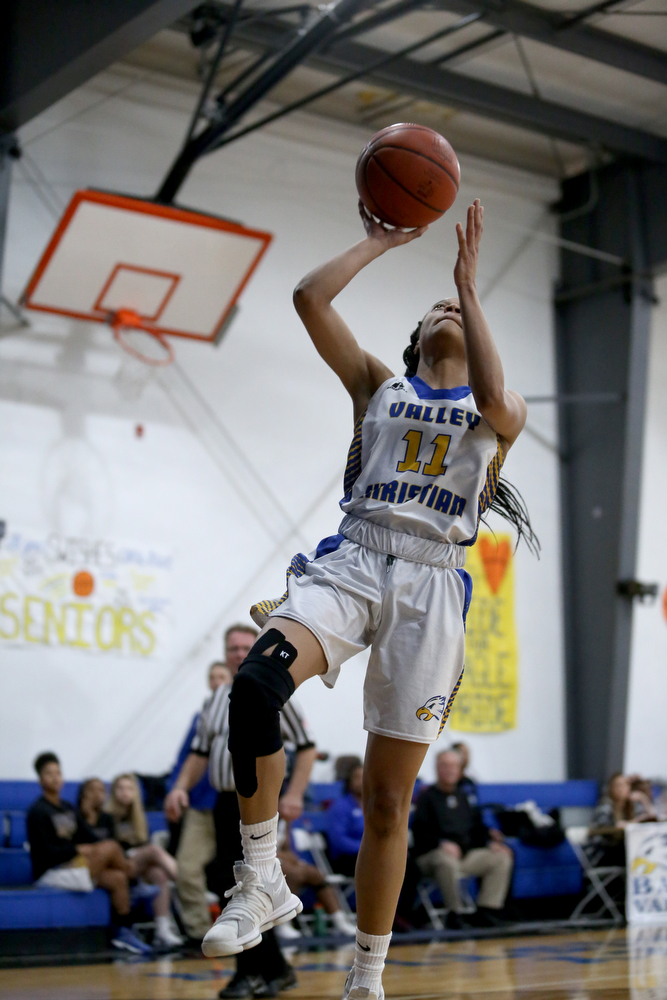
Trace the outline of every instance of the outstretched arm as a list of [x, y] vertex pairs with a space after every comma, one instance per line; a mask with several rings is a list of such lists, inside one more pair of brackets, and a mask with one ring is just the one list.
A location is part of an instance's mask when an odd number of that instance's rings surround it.
[[332, 305], [332, 301], [361, 269], [391, 248], [407, 243], [423, 234], [425, 227], [406, 233], [396, 230], [388, 230], [372, 219], [360, 203], [360, 212], [367, 233], [367, 237], [330, 261], [311, 272], [300, 281], [294, 292], [295, 307], [319, 354], [339, 377], [352, 398], [356, 419], [363, 412], [379, 385], [393, 374], [384, 364], [361, 348], [346, 323]]
[[519, 394], [505, 389], [502, 364], [481, 306], [476, 288], [476, 274], [479, 246], [483, 229], [483, 208], [478, 199], [469, 207], [465, 234], [460, 223], [456, 227], [459, 246], [459, 253], [454, 272], [454, 276], [459, 295], [470, 384], [478, 409], [492, 429], [512, 445], [523, 428], [526, 420], [526, 403]]

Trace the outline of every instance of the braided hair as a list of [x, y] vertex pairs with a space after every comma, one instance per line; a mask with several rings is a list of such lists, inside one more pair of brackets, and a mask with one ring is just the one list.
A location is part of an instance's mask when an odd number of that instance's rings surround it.
[[[486, 524], [486, 514], [489, 510], [495, 512], [512, 526], [517, 534], [517, 546], [522, 539], [531, 552], [539, 558], [541, 546], [539, 539], [533, 529], [526, 503], [518, 489], [502, 477], [499, 477], [497, 489], [489, 507], [481, 519]], [[418, 346], [422, 323], [420, 321], [410, 336], [410, 341], [403, 353], [403, 360], [406, 366], [405, 377], [412, 377], [416, 375], [419, 362]]]
[[406, 365], [405, 377], [412, 377], [416, 375], [419, 361], [419, 353], [414, 349], [418, 346], [422, 322], [420, 321], [410, 337], [410, 341], [403, 353], [403, 360]]

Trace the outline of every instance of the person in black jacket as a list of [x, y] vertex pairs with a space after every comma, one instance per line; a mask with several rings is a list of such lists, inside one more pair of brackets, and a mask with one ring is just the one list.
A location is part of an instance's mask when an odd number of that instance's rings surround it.
[[472, 915], [471, 922], [479, 926], [491, 926], [497, 922], [497, 915], [504, 905], [510, 882], [513, 864], [512, 852], [502, 841], [502, 834], [484, 825], [479, 807], [471, 802], [460, 782], [463, 772], [463, 761], [457, 752], [450, 750], [440, 753], [437, 759], [437, 782], [423, 791], [418, 799], [413, 826], [414, 847], [413, 854], [422, 873], [438, 882], [445, 906], [449, 909], [448, 926], [457, 927], [464, 925], [459, 916], [462, 909], [459, 887], [459, 878], [473, 876], [482, 879], [477, 902], [477, 913]]

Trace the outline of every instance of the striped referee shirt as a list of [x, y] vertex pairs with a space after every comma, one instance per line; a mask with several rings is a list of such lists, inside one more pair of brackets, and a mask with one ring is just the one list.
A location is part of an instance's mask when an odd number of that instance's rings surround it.
[[[229, 696], [232, 686], [224, 683], [205, 701], [190, 748], [191, 753], [209, 757], [209, 779], [213, 787], [218, 791], [235, 791], [235, 787], [231, 755], [228, 748], [229, 726]], [[285, 705], [281, 713], [281, 733], [288, 761], [298, 752], [310, 748], [315, 745], [309, 733], [303, 715], [290, 700]]]

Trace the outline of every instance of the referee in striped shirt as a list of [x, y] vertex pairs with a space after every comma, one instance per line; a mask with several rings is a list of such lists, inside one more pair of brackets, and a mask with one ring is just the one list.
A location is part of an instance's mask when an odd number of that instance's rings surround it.
[[[218, 793], [214, 814], [217, 849], [216, 865], [221, 883], [214, 888], [222, 898], [225, 891], [234, 885], [233, 864], [242, 857], [239, 810], [235, 787], [231, 756], [228, 749], [230, 684], [223, 684], [205, 701], [190, 749], [173, 788], [165, 800], [165, 812], [172, 822], [178, 821], [189, 804], [188, 791], [196, 785], [208, 768], [210, 782]], [[237, 973], [219, 995], [224, 1000], [251, 997], [259, 998], [276, 996], [279, 991], [296, 985], [296, 977], [291, 967], [285, 962], [273, 931], [264, 932], [260, 945], [236, 955]], [[281, 730], [287, 761], [286, 779], [279, 805], [279, 815], [288, 822], [297, 819], [303, 810], [303, 797], [316, 755], [316, 749], [302, 716], [291, 700], [281, 711]], [[225, 632], [226, 664], [234, 676], [259, 633], [250, 625], [233, 625]]]

